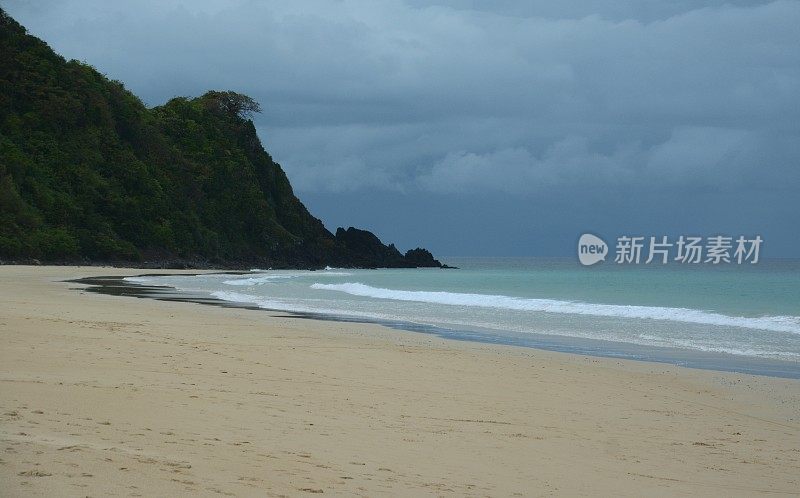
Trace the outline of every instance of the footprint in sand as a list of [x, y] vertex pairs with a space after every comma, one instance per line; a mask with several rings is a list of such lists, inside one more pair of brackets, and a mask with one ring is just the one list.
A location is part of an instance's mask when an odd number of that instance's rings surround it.
[[36, 469], [31, 470], [19, 472], [18, 474], [19, 476], [34, 477], [45, 477], [52, 476], [52, 474]]

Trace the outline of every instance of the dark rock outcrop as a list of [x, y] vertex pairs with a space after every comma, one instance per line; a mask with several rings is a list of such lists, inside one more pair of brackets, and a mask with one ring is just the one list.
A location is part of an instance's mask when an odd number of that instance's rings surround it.
[[409, 250], [404, 256], [393, 244], [385, 245], [371, 232], [350, 227], [346, 229], [339, 227], [336, 232], [336, 242], [341, 245], [345, 256], [341, 266], [374, 267], [401, 268], [424, 267], [442, 267], [441, 263], [434, 259], [429, 251], [422, 249]]
[[412, 249], [406, 252], [405, 259], [407, 264], [414, 267], [442, 267], [443, 265], [437, 260], [433, 256], [429, 251], [423, 248], [415, 248], [417, 249]]

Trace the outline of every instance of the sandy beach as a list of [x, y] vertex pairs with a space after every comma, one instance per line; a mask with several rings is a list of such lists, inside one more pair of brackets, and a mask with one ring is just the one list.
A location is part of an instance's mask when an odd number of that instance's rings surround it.
[[800, 381], [687, 369], [665, 365], [578, 356], [521, 348], [452, 341], [371, 325], [308, 320], [266, 312], [93, 294], [63, 280], [88, 276], [138, 274], [132, 269], [4, 266], [0, 274], [0, 496], [298, 496], [309, 494], [356, 496], [533, 496], [542, 495], [665, 496], [800, 495]]

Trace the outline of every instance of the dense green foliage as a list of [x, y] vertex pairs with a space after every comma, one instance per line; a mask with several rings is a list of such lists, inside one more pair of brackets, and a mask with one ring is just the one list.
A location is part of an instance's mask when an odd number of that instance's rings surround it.
[[215, 265], [257, 263], [285, 266], [409, 266], [400, 254], [385, 261], [371, 256], [389, 249], [375, 238], [371, 247], [350, 247], [347, 241], [333, 236], [296, 198], [285, 174], [262, 147], [250, 117], [261, 108], [249, 97], [231, 92], [209, 92], [197, 99], [177, 98], [150, 110], [118, 81], [111, 81], [86, 64], [62, 58], [0, 10], [0, 259], [85, 260], [122, 261], [167, 260], [202, 261]]

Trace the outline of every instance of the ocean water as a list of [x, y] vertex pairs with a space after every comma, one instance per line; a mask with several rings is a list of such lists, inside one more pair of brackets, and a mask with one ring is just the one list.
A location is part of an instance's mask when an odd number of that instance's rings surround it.
[[183, 291], [207, 293], [220, 300], [249, 304], [268, 309], [405, 325], [414, 330], [430, 330], [456, 338], [524, 345], [561, 344], [571, 346], [553, 349], [663, 360], [657, 353], [692, 359], [692, 353], [744, 360], [780, 361], [784, 369], [796, 369], [800, 376], [800, 260], [768, 260], [757, 265], [631, 266], [608, 264], [583, 268], [573, 259], [511, 258], [445, 258], [448, 263], [461, 267], [457, 270], [434, 269], [287, 271], [255, 270], [243, 275], [224, 274], [189, 276], [133, 277], [128, 279], [132, 283], [170, 286]]

